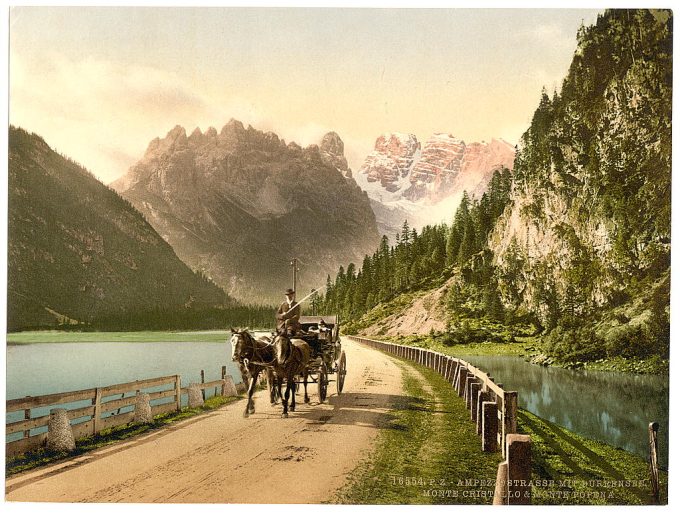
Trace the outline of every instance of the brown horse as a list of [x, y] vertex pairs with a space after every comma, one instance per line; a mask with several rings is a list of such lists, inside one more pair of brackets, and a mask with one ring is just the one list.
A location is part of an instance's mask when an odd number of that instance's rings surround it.
[[284, 334], [278, 334], [274, 340], [273, 345], [275, 349], [276, 360], [279, 371], [277, 371], [278, 389], [280, 393], [284, 377], [286, 381], [286, 389], [285, 394], [282, 398], [283, 410], [282, 417], [288, 417], [288, 404], [289, 396], [292, 390], [292, 398], [290, 410], [295, 412], [295, 392], [296, 388], [295, 377], [300, 374], [304, 380], [304, 402], [309, 403], [309, 397], [307, 391], [308, 365], [311, 355], [311, 351], [309, 346], [304, 340], [298, 339], [291, 339]]
[[[260, 372], [267, 371], [270, 387], [270, 400], [273, 406], [276, 401], [276, 391], [275, 370], [277, 366], [276, 356], [274, 347], [268, 341], [255, 339], [247, 329], [237, 329], [231, 328], [232, 361], [237, 362], [244, 380], [248, 385], [248, 401], [243, 416], [246, 417], [255, 412], [255, 404], [252, 398]], [[281, 398], [280, 386], [278, 394]]]

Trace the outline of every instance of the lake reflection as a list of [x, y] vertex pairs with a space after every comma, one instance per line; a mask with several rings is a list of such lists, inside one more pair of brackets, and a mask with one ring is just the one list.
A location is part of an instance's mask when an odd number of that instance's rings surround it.
[[648, 437], [648, 424], [653, 421], [659, 422], [660, 463], [665, 466], [668, 462], [668, 429], [669, 381], [667, 376], [637, 375], [622, 373], [576, 370], [537, 366], [529, 363], [520, 357], [504, 356], [462, 356], [461, 358], [486, 371], [498, 382], [503, 383], [505, 389], [517, 391], [520, 406], [541, 417], [584, 436], [600, 440], [647, 458], [649, 452]]

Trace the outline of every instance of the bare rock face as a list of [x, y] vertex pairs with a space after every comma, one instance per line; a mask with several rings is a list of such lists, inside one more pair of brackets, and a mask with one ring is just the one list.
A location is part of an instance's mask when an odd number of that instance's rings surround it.
[[380, 136], [376, 141], [374, 151], [368, 155], [358, 173], [366, 175], [369, 182], [379, 182], [388, 192], [394, 192], [400, 189], [400, 183], [408, 177], [421, 145], [414, 134], [394, 133], [388, 133]]
[[466, 145], [460, 171], [452, 186], [453, 191], [467, 191], [471, 197], [480, 198], [485, 191], [494, 171], [502, 167], [512, 171], [515, 154], [515, 148], [509, 143], [499, 139], [492, 139], [491, 142], [473, 143]]
[[451, 192], [451, 187], [460, 172], [465, 151], [465, 143], [449, 134], [436, 133], [424, 145], [420, 159], [413, 168], [410, 178], [411, 186], [405, 193], [405, 197], [411, 200], [418, 200], [424, 197], [429, 197], [432, 201], [444, 197]]
[[346, 157], [344, 155], [344, 143], [338, 134], [334, 132], [329, 132], [322, 139], [319, 149], [322, 159], [327, 163], [333, 166], [347, 178], [352, 178], [352, 172], [348, 165]]
[[[400, 197], [408, 201], [436, 203], [454, 195], [461, 195], [465, 189], [472, 197], [479, 197], [484, 191], [493, 171], [502, 167], [512, 168], [515, 151], [513, 146], [502, 140], [492, 139], [490, 143], [483, 142], [467, 144], [462, 140], [448, 133], [438, 133], [431, 136], [422, 147], [414, 134], [389, 133], [380, 136], [376, 141], [374, 151], [368, 155], [358, 173], [365, 181], [370, 196], [379, 201], [395, 201]], [[382, 195], [382, 192], [399, 193], [398, 197]], [[375, 183], [379, 183], [382, 188], [376, 188]]]
[[336, 133], [327, 134], [319, 146], [313, 145], [303, 148], [292, 142], [287, 144], [272, 132], [262, 132], [232, 119], [219, 131], [210, 127], [204, 134], [197, 128], [187, 137], [183, 127], [176, 126], [162, 139], [156, 138], [149, 145], [143, 158], [129, 170], [126, 176], [112, 185], [141, 212], [184, 262], [242, 300], [248, 302], [278, 301], [290, 280], [288, 261], [295, 256], [307, 264], [303, 272], [304, 289], [322, 286], [327, 274], [350, 262], [360, 262], [365, 254], [374, 250], [379, 238], [374, 215], [367, 197], [350, 177], [342, 141]]

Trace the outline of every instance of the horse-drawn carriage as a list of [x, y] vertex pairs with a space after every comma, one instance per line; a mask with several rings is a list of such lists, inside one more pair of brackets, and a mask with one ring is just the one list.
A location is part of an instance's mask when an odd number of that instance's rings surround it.
[[[295, 394], [298, 384], [304, 384], [305, 403], [309, 401], [307, 393], [307, 385], [310, 378], [317, 385], [320, 404], [326, 400], [328, 385], [331, 381], [329, 376], [334, 374], [337, 393], [342, 393], [346, 372], [346, 355], [342, 349], [339, 334], [338, 316], [308, 316], [299, 318], [300, 328], [293, 336], [283, 331], [270, 338], [255, 339], [248, 330], [232, 329], [232, 360], [239, 363], [244, 379], [248, 378], [248, 402], [243, 416], [254, 412], [254, 404], [252, 397], [257, 379], [261, 372], [266, 372], [270, 386], [271, 402], [275, 402], [277, 393], [281, 398], [283, 403], [284, 416], [288, 415], [288, 395], [292, 391], [291, 411], [295, 411]], [[285, 380], [286, 393], [283, 397], [282, 385]]]
[[339, 335], [338, 316], [302, 316], [299, 321], [301, 328], [301, 333], [296, 337], [305, 341], [310, 347], [312, 353], [308, 368], [312, 380], [317, 383], [318, 389], [319, 401], [324, 402], [327, 396], [327, 389], [330, 382], [329, 376], [335, 374], [336, 393], [340, 394], [343, 390], [346, 373], [346, 354], [341, 348], [341, 343]]

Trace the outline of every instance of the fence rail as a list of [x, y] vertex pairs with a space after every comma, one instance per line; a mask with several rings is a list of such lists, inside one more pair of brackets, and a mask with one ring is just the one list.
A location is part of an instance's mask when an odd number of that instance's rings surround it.
[[[133, 422], [135, 418], [135, 407], [140, 393], [145, 393], [149, 400], [168, 400], [150, 407], [151, 416], [181, 410], [182, 406], [182, 396], [188, 393], [190, 388], [197, 388], [203, 391], [203, 399], [205, 401], [208, 389], [214, 389], [215, 396], [220, 392], [224, 395], [226, 391], [233, 388], [238, 390], [231, 377], [226, 375], [226, 366], [222, 366], [222, 379], [182, 387], [180, 374], [140, 380], [102, 387], [14, 399], [6, 402], [6, 415], [23, 411], [23, 419], [14, 422], [6, 423], [6, 436], [23, 432], [22, 438], [6, 443], [6, 457], [13, 457], [46, 446], [48, 438], [48, 430], [31, 435], [37, 429], [49, 426], [53, 408], [64, 408], [67, 404], [88, 402], [86, 406], [67, 409], [66, 413], [74, 439], [95, 435], [104, 430]], [[32, 415], [33, 409], [51, 409], [48, 415]], [[88, 417], [87, 421], [76, 421]], [[200, 377], [204, 379], [204, 370]], [[133, 410], [126, 410], [132, 405]]]
[[472, 419], [476, 424], [477, 433], [482, 436], [482, 451], [501, 451], [505, 458], [506, 452], [507, 435], [517, 432], [517, 392], [504, 390], [502, 384], [496, 383], [490, 375], [466, 361], [431, 350], [356, 336], [347, 336], [355, 341], [415, 362], [435, 370], [447, 380], [460, 396], [464, 397]]

